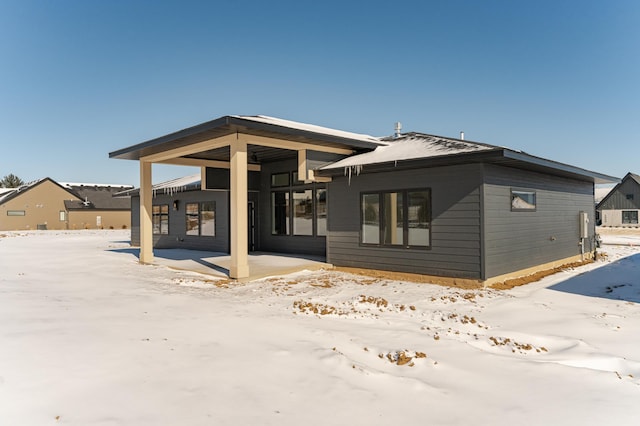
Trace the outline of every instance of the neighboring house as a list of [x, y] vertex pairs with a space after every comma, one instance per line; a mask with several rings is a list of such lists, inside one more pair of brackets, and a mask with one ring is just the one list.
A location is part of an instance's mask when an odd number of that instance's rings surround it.
[[[140, 263], [153, 263], [153, 247], [177, 247], [229, 252], [231, 256], [230, 277], [243, 278], [250, 276], [248, 253], [253, 250], [326, 256], [327, 261], [337, 266], [378, 269], [471, 280], [489, 283], [591, 257], [595, 250], [594, 185], [615, 182], [616, 178], [499, 146], [419, 133], [408, 133], [379, 138], [263, 116], [228, 116], [111, 153], [112, 158], [139, 160], [141, 188], [132, 198], [132, 242], [141, 244]], [[155, 163], [201, 166], [200, 180], [166, 183], [161, 187], [151, 185], [151, 165]]]
[[70, 189], [80, 197], [80, 201], [76, 200], [65, 200], [65, 206], [68, 213], [68, 223], [69, 229], [126, 229], [131, 227], [131, 197], [114, 195], [134, 187], [129, 185], [117, 185], [82, 183], [60, 183]]
[[599, 217], [600, 222], [602, 226], [625, 227], [636, 227], [640, 226], [639, 220], [640, 210], [640, 176], [632, 173], [627, 173], [620, 183], [613, 188], [600, 202], [596, 207]]
[[113, 194], [133, 187], [91, 184], [73, 184], [59, 183], [47, 177], [26, 184], [20, 187], [6, 191], [0, 192], [0, 230], [64, 229], [130, 228], [130, 198], [114, 198]]

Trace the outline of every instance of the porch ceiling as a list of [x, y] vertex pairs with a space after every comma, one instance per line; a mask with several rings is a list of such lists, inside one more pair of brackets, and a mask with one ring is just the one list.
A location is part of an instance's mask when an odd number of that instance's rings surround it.
[[[248, 144], [248, 164], [257, 164], [297, 158], [297, 152], [293, 150], [281, 149]], [[230, 157], [230, 150], [229, 146], [219, 148], [185, 156], [185, 158], [192, 158], [202, 160], [206, 160], [229, 161]]]

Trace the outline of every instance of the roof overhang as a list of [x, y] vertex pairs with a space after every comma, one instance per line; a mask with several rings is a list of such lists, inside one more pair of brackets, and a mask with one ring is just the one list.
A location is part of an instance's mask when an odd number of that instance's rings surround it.
[[[478, 163], [487, 163], [527, 170], [589, 182], [596, 184], [602, 184], [618, 182], [619, 178], [614, 177], [558, 162], [534, 156], [505, 148], [497, 148], [488, 150], [420, 158], [367, 164], [362, 164], [361, 173], [388, 171], [398, 169], [409, 169]], [[328, 165], [314, 172], [319, 176], [335, 176], [344, 174], [343, 167]]]
[[[177, 150], [198, 144], [200, 149], [183, 157], [205, 160], [224, 160], [225, 155], [228, 159], [228, 143], [223, 143], [218, 146], [214, 142], [229, 140], [232, 135], [244, 135], [255, 136], [256, 144], [264, 146], [266, 150], [279, 148], [276, 146], [269, 146], [267, 139], [292, 142], [289, 146], [309, 145], [309, 149], [316, 145], [319, 150], [330, 151], [350, 150], [355, 151], [371, 150], [383, 144], [379, 139], [371, 136], [334, 130], [322, 127], [262, 116], [223, 116], [223, 117], [109, 153], [110, 158], [137, 160], [156, 157], [160, 159], [163, 153]], [[212, 142], [213, 149], [207, 149], [208, 141]]]

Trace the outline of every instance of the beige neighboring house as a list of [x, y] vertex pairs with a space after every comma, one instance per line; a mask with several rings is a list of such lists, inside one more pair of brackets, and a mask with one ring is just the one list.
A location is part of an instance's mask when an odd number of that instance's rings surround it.
[[18, 188], [7, 189], [3, 188], [0, 192], [0, 231], [17, 230], [54, 230], [77, 229], [118, 229], [130, 227], [130, 200], [126, 198], [114, 198], [113, 194], [132, 187], [119, 185], [69, 184], [59, 183], [48, 177], [25, 184]]

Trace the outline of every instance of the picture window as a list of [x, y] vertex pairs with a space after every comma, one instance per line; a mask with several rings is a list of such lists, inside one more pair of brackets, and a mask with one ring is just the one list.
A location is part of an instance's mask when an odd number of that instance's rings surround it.
[[429, 189], [419, 189], [417, 190], [404, 190], [361, 194], [361, 222], [360, 243], [366, 245], [393, 246], [409, 248], [425, 248], [430, 247], [431, 227], [431, 197]]

